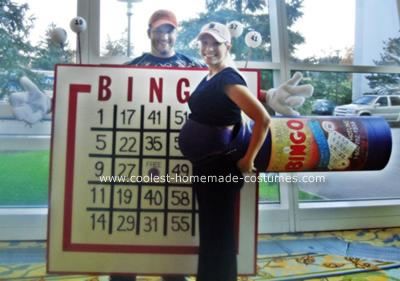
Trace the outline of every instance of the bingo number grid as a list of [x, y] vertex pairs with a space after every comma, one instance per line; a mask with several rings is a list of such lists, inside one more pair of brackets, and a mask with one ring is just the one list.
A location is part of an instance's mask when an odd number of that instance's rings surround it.
[[[180, 110], [174, 112], [174, 121], [171, 117], [171, 107], [168, 106], [164, 116], [162, 110], [146, 110], [143, 105], [138, 109], [119, 109], [118, 104], [112, 107], [113, 127], [102, 127], [104, 115], [104, 109], [98, 110], [99, 127], [90, 127], [90, 137], [96, 138], [95, 153], [88, 154], [93, 164], [93, 178], [102, 180], [88, 180], [88, 187], [90, 203], [86, 209], [87, 214], [90, 218], [90, 231], [103, 231], [108, 235], [117, 234], [132, 236], [141, 234], [160, 233], [160, 242], [170, 233], [183, 233], [194, 237], [196, 233], [196, 214], [195, 195], [188, 181], [191, 169], [190, 165], [180, 154], [178, 144], [179, 129], [171, 129], [171, 122], [178, 126], [182, 125], [189, 112]], [[166, 127], [159, 129], [162, 120], [166, 120]], [[118, 128], [119, 122], [131, 128]], [[104, 175], [114, 175], [113, 179]], [[108, 174], [105, 167], [109, 169]]]

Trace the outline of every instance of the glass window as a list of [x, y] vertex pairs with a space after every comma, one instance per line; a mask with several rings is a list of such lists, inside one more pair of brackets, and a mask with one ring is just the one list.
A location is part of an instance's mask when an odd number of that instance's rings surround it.
[[323, 1], [313, 0], [304, 0], [301, 5], [303, 14], [294, 24], [289, 35], [291, 41], [299, 40], [296, 35], [305, 40], [296, 46], [295, 50], [291, 53], [293, 62], [302, 62], [314, 64], [368, 65], [398, 65], [398, 52], [399, 36], [399, 27], [397, 1], [393, 0], [378, 1], [374, 0], [327, 0]]
[[[314, 179], [324, 179], [323, 181], [315, 180], [315, 182], [309, 181], [308, 173], [297, 173], [299, 179], [305, 176], [308, 182], [296, 183], [299, 188], [299, 201], [304, 202], [319, 202], [342, 201], [376, 200], [393, 199], [400, 199], [400, 192], [397, 186], [400, 179], [397, 171], [400, 167], [399, 156], [400, 142], [399, 144], [400, 134], [400, 128], [392, 129], [392, 138], [393, 142], [392, 153], [389, 163], [382, 171], [337, 172], [322, 173], [324, 172], [313, 173]], [[313, 196], [308, 198], [300, 195], [306, 193]]]
[[[400, 106], [400, 97], [398, 96], [392, 96], [391, 98], [390, 96], [391, 105], [394, 106]], [[400, 115], [400, 110], [399, 113]]]
[[[196, 0], [187, 5], [182, 5], [182, 1], [174, 0], [166, 2], [161, 0], [150, 1], [133, 1], [129, 6], [126, 0], [114, 1], [101, 1], [100, 18], [100, 55], [105, 56], [128, 56], [128, 44], [130, 48], [129, 57], [136, 57], [150, 50], [150, 42], [147, 35], [148, 21], [152, 13], [157, 9], [167, 9], [172, 11], [176, 14], [179, 24], [179, 30], [176, 45], [176, 50], [192, 57], [199, 57], [197, 44], [195, 39], [202, 26], [207, 22], [214, 21], [225, 23], [236, 21], [240, 23], [236, 31], [237, 37], [233, 37], [233, 47], [232, 52], [236, 60], [271, 61], [269, 22], [268, 7], [265, 1], [210, 1]], [[246, 44], [246, 35], [255, 34], [249, 32], [258, 32], [261, 37], [260, 45], [256, 42]]]
[[[279, 174], [275, 173], [261, 173], [260, 176], [263, 180], [259, 182], [259, 201], [262, 203], [280, 203], [280, 189]], [[261, 89], [268, 89], [273, 88], [273, 71], [269, 70], [261, 70]]]
[[[304, 74], [306, 80], [314, 86], [314, 96], [306, 101], [304, 106], [300, 109], [303, 115], [309, 115], [319, 119], [323, 115], [327, 117], [335, 115], [344, 117], [357, 119], [361, 115], [370, 115], [384, 118], [388, 123], [390, 127], [392, 146], [389, 162], [384, 169], [379, 171], [325, 172], [312, 173], [312, 178], [310, 173], [297, 173], [298, 179], [306, 179], [295, 184], [299, 189], [299, 202], [322, 202], [335, 201], [400, 199], [400, 191], [397, 187], [400, 176], [396, 171], [400, 168], [400, 129], [394, 121], [398, 121], [400, 111], [394, 111], [387, 105], [388, 97], [379, 97], [373, 90], [359, 91], [354, 88], [355, 84], [358, 80], [353, 78], [361, 75], [369, 82], [374, 81], [378, 77], [386, 77], [388, 73], [373, 73], [367, 74], [327, 72], [306, 72]], [[381, 109], [374, 106], [375, 101], [387, 106]], [[397, 95], [389, 98], [398, 99]], [[306, 192], [310, 197], [303, 196]]]
[[279, 203], [280, 201], [279, 174], [275, 173], [262, 173], [259, 175], [262, 179], [263, 180], [259, 182], [259, 199], [260, 203]]
[[388, 106], [388, 99], [385, 97], [380, 97], [376, 102], [378, 104], [380, 105], [378, 106]]
[[[321, 71], [303, 71], [304, 78], [302, 83], [310, 83], [314, 88], [314, 92], [312, 97], [306, 100], [303, 106], [299, 108], [299, 112], [303, 115], [334, 115], [334, 110], [336, 106], [346, 105], [351, 103], [360, 104], [365, 104], [378, 102], [387, 107], [388, 101], [386, 97], [379, 97], [379, 95], [392, 95], [394, 88], [391, 86], [395, 80], [399, 78], [400, 74], [396, 73], [359, 73], [343, 72]], [[391, 96], [396, 100], [397, 96]], [[357, 112], [352, 113], [356, 116]], [[393, 90], [387, 90], [388, 87]]]
[[[12, 3], [17, 6], [28, 5], [24, 17], [27, 23], [32, 23], [26, 38], [35, 46], [37, 46], [46, 42], [48, 38], [48, 31], [55, 27], [63, 28], [67, 34], [66, 40], [64, 45], [59, 47], [70, 50], [75, 48], [76, 35], [70, 28], [70, 22], [77, 14], [77, 5], [76, 1], [68, 1], [68, 3], [64, 3], [64, 1], [56, 1], [44, 0], [40, 1], [28, 0], [13, 0]], [[31, 21], [27, 19], [33, 19]]]
[[[54, 75], [53, 71], [55, 63], [69, 63], [74, 61], [74, 52], [73, 48], [76, 36], [69, 28], [70, 20], [77, 15], [76, 1], [57, 1], [45, 0], [41, 1], [27, 0], [7, 0], [2, 2], [2, 21], [0, 25], [0, 54], [2, 61], [0, 68], [0, 149], [0, 207], [11, 206], [35, 207], [46, 206], [48, 201], [48, 181], [51, 116], [47, 111], [50, 107], [50, 102], [52, 91]], [[29, 90], [29, 82], [20, 83], [20, 79], [23, 75], [37, 85], [41, 92], [40, 96], [44, 102], [37, 103], [33, 106], [27, 106], [22, 102], [27, 99], [37, 99]], [[66, 32], [66, 37], [60, 38], [56, 42], [52, 36], [55, 28], [61, 28]], [[15, 112], [19, 112], [19, 117], [22, 121], [16, 119]], [[38, 113], [43, 119], [37, 122]], [[61, 30], [60, 36], [65, 35]]]

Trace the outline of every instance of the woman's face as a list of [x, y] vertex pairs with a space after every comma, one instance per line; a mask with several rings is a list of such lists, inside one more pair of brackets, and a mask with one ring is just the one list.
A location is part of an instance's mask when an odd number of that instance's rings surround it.
[[215, 40], [214, 37], [208, 34], [205, 34], [201, 36], [200, 41], [201, 44], [200, 49], [200, 53], [204, 60], [207, 65], [211, 66], [215, 66], [220, 64], [223, 63], [229, 51], [230, 45], [229, 43], [220, 43]]

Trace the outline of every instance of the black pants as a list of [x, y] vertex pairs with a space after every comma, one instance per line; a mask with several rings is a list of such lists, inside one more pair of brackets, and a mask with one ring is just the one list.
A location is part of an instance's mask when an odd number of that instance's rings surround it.
[[237, 168], [235, 162], [227, 156], [220, 156], [200, 165], [193, 165], [193, 174], [197, 176], [211, 176], [224, 177], [231, 176], [231, 179], [236, 176], [239, 182], [197, 182], [193, 183], [193, 188], [196, 193], [199, 209], [199, 230], [200, 234], [199, 259], [197, 273], [197, 281], [237, 281], [237, 247], [235, 215], [236, 205], [240, 190], [243, 185], [243, 176]]

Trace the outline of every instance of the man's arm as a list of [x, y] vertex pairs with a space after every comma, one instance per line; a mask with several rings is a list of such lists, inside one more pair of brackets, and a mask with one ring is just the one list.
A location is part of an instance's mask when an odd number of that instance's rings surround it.
[[13, 110], [16, 119], [25, 122], [30, 125], [31, 125], [43, 119], [51, 110], [51, 97], [40, 90], [29, 78], [25, 77], [21, 77], [20, 83], [24, 90], [23, 92], [18, 92], [10, 94], [9, 98], [9, 102]]

